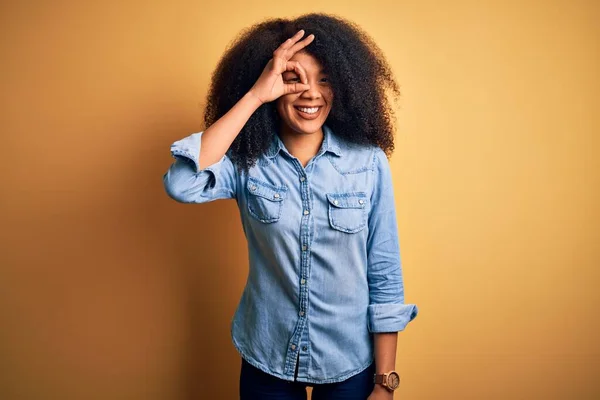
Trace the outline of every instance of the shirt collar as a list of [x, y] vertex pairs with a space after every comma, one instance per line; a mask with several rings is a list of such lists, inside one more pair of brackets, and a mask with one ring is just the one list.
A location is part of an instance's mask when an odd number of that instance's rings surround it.
[[[338, 156], [342, 156], [343, 154], [341, 150], [341, 141], [325, 123], [322, 127], [324, 136], [322, 144], [320, 149], [317, 154], [317, 155], [321, 154], [325, 152], [330, 152], [335, 154]], [[289, 154], [278, 134], [275, 134], [270, 146], [264, 155], [269, 158], [273, 158], [278, 154], [280, 150], [285, 152]]]

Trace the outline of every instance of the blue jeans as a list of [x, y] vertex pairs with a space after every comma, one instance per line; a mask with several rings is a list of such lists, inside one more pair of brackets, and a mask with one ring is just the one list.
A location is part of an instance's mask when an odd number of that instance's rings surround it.
[[286, 381], [266, 373], [255, 367], [242, 358], [239, 393], [241, 400], [307, 400], [306, 386], [312, 386], [312, 400], [366, 400], [374, 388], [373, 377], [375, 370], [375, 363], [358, 374], [338, 383], [316, 384], [293, 381]]

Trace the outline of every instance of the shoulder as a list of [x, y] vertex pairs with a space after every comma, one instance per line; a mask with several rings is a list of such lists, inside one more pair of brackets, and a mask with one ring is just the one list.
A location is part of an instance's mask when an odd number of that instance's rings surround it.
[[386, 154], [384, 150], [379, 147], [375, 146], [373, 150], [373, 169], [380, 172], [383, 171], [389, 171], [390, 167], [389, 161]]

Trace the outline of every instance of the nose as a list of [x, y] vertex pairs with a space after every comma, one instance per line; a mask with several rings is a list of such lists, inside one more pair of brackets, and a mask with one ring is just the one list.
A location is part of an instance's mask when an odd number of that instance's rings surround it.
[[310, 80], [309, 78], [308, 83], [311, 87], [309, 89], [304, 91], [301, 93], [301, 97], [309, 99], [317, 99], [321, 97], [321, 93], [320, 88], [318, 84], [319, 83], [314, 80]]

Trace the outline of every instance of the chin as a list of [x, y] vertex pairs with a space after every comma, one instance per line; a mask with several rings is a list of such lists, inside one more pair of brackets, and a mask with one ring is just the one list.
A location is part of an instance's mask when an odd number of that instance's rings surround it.
[[317, 132], [321, 130], [323, 125], [325, 122], [328, 113], [323, 114], [325, 115], [320, 115], [318, 118], [310, 120], [311, 119], [305, 119], [293, 114], [292, 115], [288, 114], [288, 121], [286, 121], [289, 127], [294, 131], [303, 134], [312, 134]]
[[297, 123], [297, 122], [290, 126], [292, 129], [294, 131], [301, 134], [312, 134], [318, 132], [322, 127], [323, 123], [314, 121], [308, 122], [301, 121], [303, 122]]

